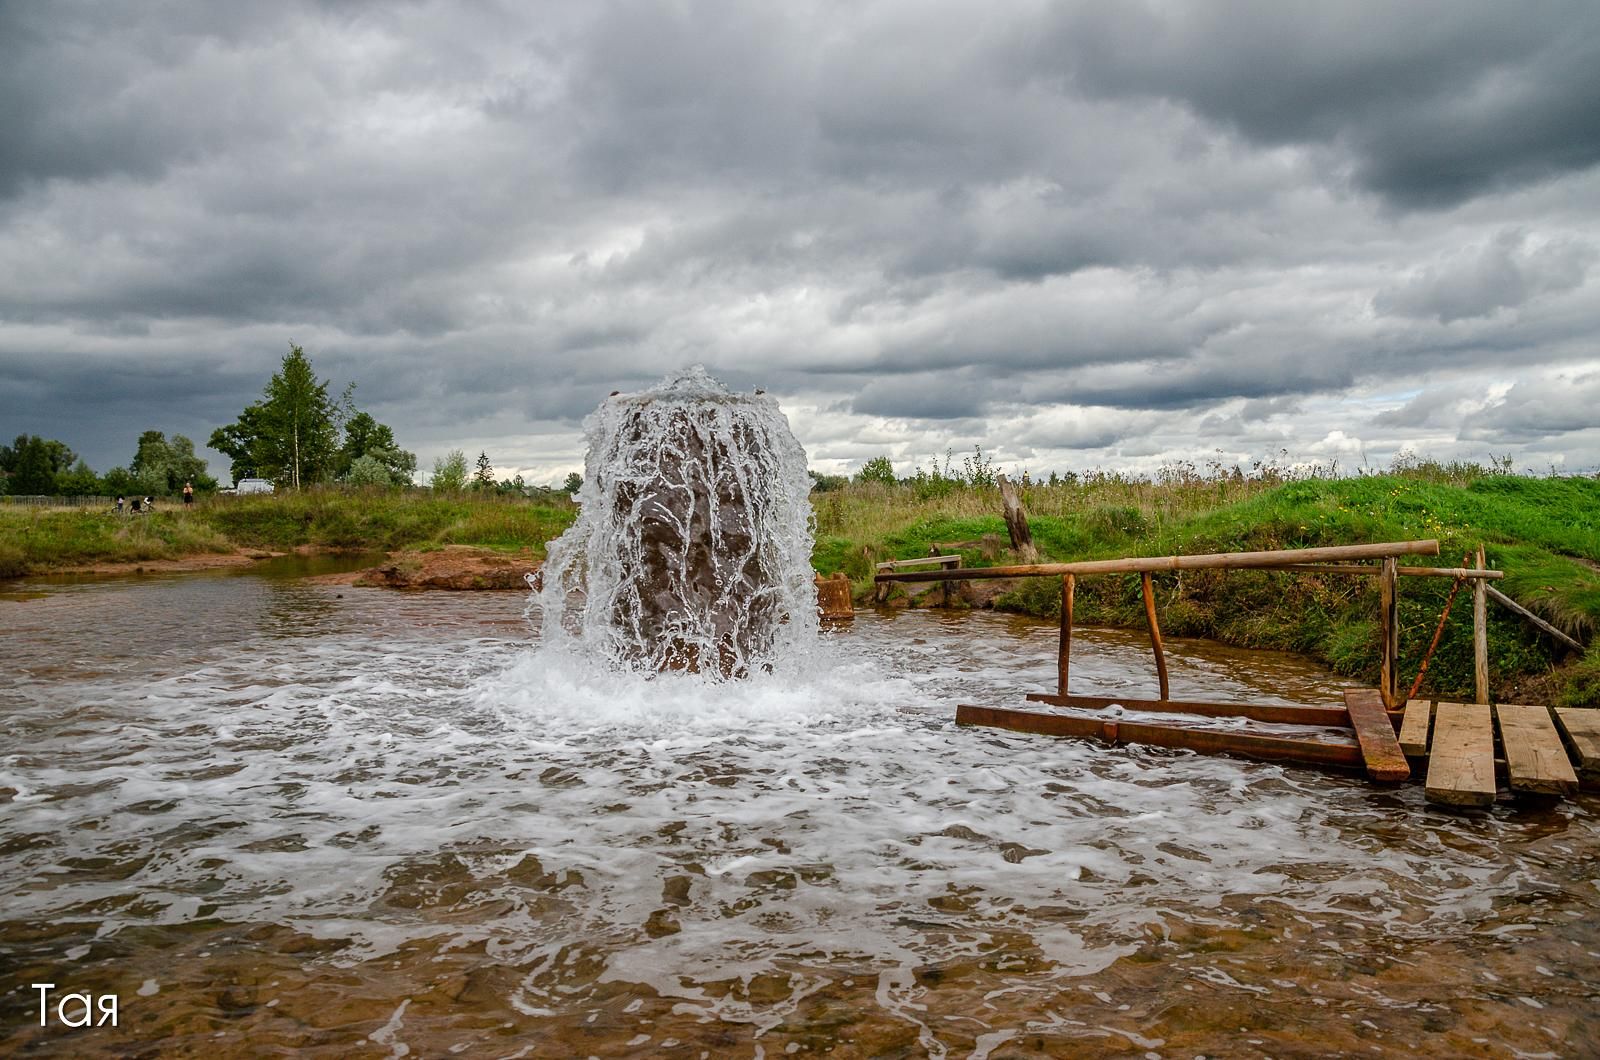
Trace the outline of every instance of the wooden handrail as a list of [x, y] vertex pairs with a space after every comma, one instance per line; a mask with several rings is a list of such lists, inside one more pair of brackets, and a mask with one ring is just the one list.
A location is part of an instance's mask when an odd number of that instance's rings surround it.
[[[1049, 576], [1157, 572], [1202, 569], [1267, 569], [1288, 567], [1294, 564], [1342, 560], [1386, 559], [1404, 555], [1439, 555], [1438, 540], [1424, 540], [1298, 549], [1156, 557], [1139, 557], [1065, 563], [1031, 564], [963, 569], [963, 580]], [[944, 572], [877, 573], [876, 580], [909, 582], [948, 580]]]

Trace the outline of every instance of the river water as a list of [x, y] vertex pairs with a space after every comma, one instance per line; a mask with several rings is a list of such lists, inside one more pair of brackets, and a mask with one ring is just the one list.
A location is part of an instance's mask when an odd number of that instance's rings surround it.
[[[292, 562], [268, 569], [118, 580], [39, 580], [0, 588], [0, 991], [0, 1054], [215, 1056], [899, 1056], [1600, 1055], [1600, 803], [1593, 797], [1454, 815], [1425, 806], [1419, 785], [1380, 789], [1337, 773], [954, 727], [956, 703], [1012, 704], [1054, 682], [1054, 628], [996, 614], [866, 614], [824, 642], [808, 675], [705, 687], [677, 678], [641, 683], [591, 673], [535, 651], [537, 616], [520, 593], [399, 593], [311, 583]], [[1173, 695], [1329, 702], [1339, 681], [1292, 657], [1170, 642]], [[1151, 695], [1154, 683], [1146, 642], [1134, 633], [1082, 629], [1074, 640], [1074, 691]], [[39, 1027], [38, 984], [119, 998], [117, 1027]]]

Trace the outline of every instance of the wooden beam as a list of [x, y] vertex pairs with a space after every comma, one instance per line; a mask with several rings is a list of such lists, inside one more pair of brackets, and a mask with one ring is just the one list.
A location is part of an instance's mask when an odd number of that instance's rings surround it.
[[1420, 699], [1409, 699], [1406, 705], [1398, 740], [1402, 753], [1410, 757], [1423, 757], [1427, 755], [1429, 733], [1433, 711], [1433, 707], [1431, 701]]
[[1600, 708], [1558, 708], [1553, 711], [1558, 726], [1578, 765], [1578, 773], [1584, 781], [1600, 782]]
[[[1474, 632], [1473, 636], [1476, 703], [1485, 704], [1489, 703], [1489, 680], [1487, 650], [1486, 582], [1476, 580], [1473, 585], [1473, 614]], [[1486, 567], [1484, 548], [1480, 544], [1476, 554], [1478, 568]]]
[[1112, 706], [1121, 706], [1129, 710], [1189, 714], [1208, 717], [1238, 717], [1267, 722], [1343, 728], [1350, 727], [1350, 717], [1345, 707], [1337, 706], [1233, 703], [1175, 700], [1152, 700], [1101, 696], [1028, 694], [1027, 701], [1084, 709], [1101, 709]]
[[[1139, 557], [1066, 563], [1030, 564], [964, 569], [963, 578], [968, 580], [1043, 576], [1154, 572], [1203, 569], [1263, 569], [1280, 568], [1295, 563], [1347, 559], [1381, 559], [1404, 555], [1438, 555], [1438, 540], [1427, 540], [1321, 547], [1317, 548], [1154, 557]], [[889, 581], [942, 580], [942, 572], [924, 571], [876, 575], [878, 579]]]
[[1234, 754], [1262, 760], [1358, 771], [1364, 766], [1361, 750], [1354, 741], [1266, 736], [1223, 730], [1125, 722], [1119, 720], [968, 705], [958, 705], [956, 720], [958, 724], [984, 726], [1045, 735], [1096, 738], [1115, 744], [1130, 743], [1192, 750], [1210, 754]]
[[1382, 634], [1379, 689], [1384, 706], [1388, 709], [1398, 709], [1400, 705], [1398, 701], [1398, 626], [1396, 564], [1393, 558], [1384, 558], [1380, 573], [1380, 619]]
[[1559, 641], [1580, 652], [1584, 650], [1582, 644], [1556, 627], [1527, 609], [1493, 586], [1485, 586], [1487, 595]]
[[1075, 589], [1075, 575], [1065, 573], [1062, 577], [1062, 590], [1060, 620], [1060, 632], [1058, 650], [1058, 695], [1064, 697], [1068, 695], [1069, 683], [1069, 668]]
[[1572, 795], [1578, 791], [1578, 780], [1547, 708], [1543, 706], [1500, 704], [1493, 707], [1508, 767], [1509, 785], [1514, 792], [1544, 795]]
[[1158, 676], [1160, 699], [1166, 701], [1169, 697], [1169, 678], [1155, 606], [1152, 578], [1150, 572], [1143, 572], [1140, 577], [1144, 605]]
[[[1477, 578], [1493, 580], [1504, 578], [1505, 572], [1497, 570], [1481, 570], [1465, 568], [1397, 566], [1398, 576], [1427, 576], [1469, 579]], [[1281, 570], [1310, 573], [1355, 574], [1367, 576], [1379, 576], [1382, 567], [1372, 564], [1329, 564], [1297, 563], [1284, 565]]]
[[1346, 689], [1343, 694], [1350, 722], [1355, 731], [1369, 779], [1381, 782], [1399, 782], [1410, 778], [1410, 768], [1401, 749], [1381, 695], [1371, 689]]
[[1482, 704], [1441, 703], [1435, 707], [1434, 733], [1430, 751], [1425, 793], [1427, 801], [1456, 806], [1478, 807], [1492, 804], [1496, 796], [1493, 734], [1489, 706]]
[[876, 564], [876, 571], [892, 571], [904, 567], [938, 565], [942, 568], [950, 567], [961, 568], [963, 558], [959, 555], [936, 555], [930, 556], [886, 561]]

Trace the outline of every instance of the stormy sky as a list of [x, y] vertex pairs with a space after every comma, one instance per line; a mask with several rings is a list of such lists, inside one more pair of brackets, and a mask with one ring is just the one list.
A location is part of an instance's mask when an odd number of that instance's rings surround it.
[[901, 471], [978, 443], [1011, 470], [1154, 469], [1172, 461], [1316, 461], [1350, 470], [1387, 466], [1397, 451], [1588, 473], [1600, 459], [1600, 3], [1574, 2], [850, 3], [93, 3], [0, 1], [0, 431], [61, 437], [101, 469], [127, 462], [145, 428], [205, 438], [255, 398], [293, 340], [429, 466], [445, 449], [486, 450], [499, 470], [549, 482], [582, 465], [581, 419], [604, 396], [698, 361], [736, 388], [760, 387], [778, 396], [817, 470], [847, 471], [882, 453]]

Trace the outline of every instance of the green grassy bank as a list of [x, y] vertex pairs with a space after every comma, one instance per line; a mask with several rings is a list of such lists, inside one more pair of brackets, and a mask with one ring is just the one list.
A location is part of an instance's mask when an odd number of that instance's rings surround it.
[[[1291, 480], [1177, 473], [1155, 482], [1106, 475], [1025, 490], [1025, 505], [1042, 560], [1058, 560], [1311, 547], [1375, 541], [1438, 538], [1439, 558], [1406, 562], [1451, 567], [1482, 542], [1491, 565], [1507, 571], [1499, 589], [1586, 644], [1600, 625], [1600, 479], [1523, 477], [1428, 464], [1384, 476]], [[1376, 579], [1347, 576], [1235, 571], [1193, 571], [1156, 577], [1158, 610], [1165, 634], [1213, 637], [1234, 645], [1294, 650], [1319, 658], [1341, 674], [1376, 682], [1379, 637]], [[932, 543], [1005, 536], [997, 489], [962, 488], [929, 498], [912, 486], [861, 486], [817, 496], [819, 570], [847, 572], [865, 594], [874, 561], [927, 555]], [[1600, 647], [1556, 670], [1564, 650], [1494, 603], [1490, 604], [1491, 679], [1500, 696], [1536, 695], [1572, 706], [1600, 703]], [[1449, 579], [1410, 578], [1401, 580], [1402, 685], [1409, 688], [1451, 588]], [[1422, 691], [1443, 696], [1471, 696], [1473, 683], [1470, 592], [1464, 589], [1456, 599]], [[1145, 619], [1136, 575], [1080, 578], [1075, 615], [1080, 622], [1142, 627]], [[996, 606], [1042, 616], [1059, 614], [1059, 582], [1032, 578], [998, 600]], [[963, 551], [968, 566], [996, 562], [978, 549]]]
[[187, 509], [178, 504], [160, 505], [154, 514], [119, 514], [103, 509], [0, 508], [0, 578], [97, 563], [149, 561], [249, 549], [285, 551], [304, 546], [344, 550], [423, 550], [457, 544], [544, 555], [544, 544], [571, 523], [576, 508], [562, 496], [540, 501], [477, 495], [437, 496], [427, 492], [316, 490], [295, 494], [208, 498]]

